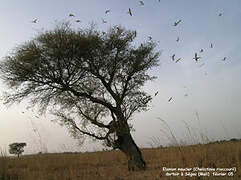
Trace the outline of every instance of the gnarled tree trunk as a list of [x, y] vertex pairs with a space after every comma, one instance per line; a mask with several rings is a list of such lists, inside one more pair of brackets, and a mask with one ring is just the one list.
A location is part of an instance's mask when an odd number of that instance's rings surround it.
[[129, 171], [146, 170], [146, 164], [144, 160], [143, 159], [142, 154], [138, 147], [134, 141], [132, 137], [130, 132], [129, 127], [127, 124], [125, 124], [127, 128], [125, 129], [128, 131], [123, 131], [123, 128], [122, 130], [119, 134], [117, 131], [117, 135], [118, 139], [114, 142], [114, 147], [119, 149], [127, 156], [128, 160], [128, 169]]
[[[112, 146], [114, 149], [118, 149], [122, 151], [126, 156], [128, 160], [128, 170], [132, 171], [145, 170], [146, 170], [146, 164], [144, 160], [143, 159], [142, 154], [138, 147], [134, 141], [130, 132], [130, 128], [129, 125], [122, 114], [120, 112], [120, 117], [116, 118], [112, 118], [115, 119], [108, 124], [109, 132], [106, 134], [108, 146]], [[109, 141], [108, 137], [110, 133], [115, 133], [117, 139], [111, 142]]]
[[146, 164], [144, 160], [143, 159], [142, 154], [138, 147], [134, 141], [131, 135], [132, 134], [125, 134], [121, 136], [118, 136], [118, 140], [117, 140], [119, 145], [119, 149], [127, 156], [128, 160], [128, 169], [129, 171], [142, 170], [146, 170]]

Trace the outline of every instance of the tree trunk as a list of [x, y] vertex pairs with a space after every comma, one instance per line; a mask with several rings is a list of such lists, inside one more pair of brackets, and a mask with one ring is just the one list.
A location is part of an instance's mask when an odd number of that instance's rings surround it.
[[116, 146], [127, 156], [128, 160], [128, 170], [131, 171], [146, 170], [146, 164], [144, 160], [143, 159], [142, 154], [138, 147], [134, 141], [130, 133], [124, 133], [126, 134], [119, 135], [117, 140], [115, 142]]

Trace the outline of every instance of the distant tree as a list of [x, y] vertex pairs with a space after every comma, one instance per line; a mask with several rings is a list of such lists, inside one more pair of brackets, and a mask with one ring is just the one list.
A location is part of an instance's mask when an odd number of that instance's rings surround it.
[[5, 104], [11, 104], [28, 98], [30, 105], [39, 105], [40, 112], [51, 112], [57, 117], [56, 120], [61, 125], [66, 126], [74, 137], [80, 139], [86, 136], [90, 136], [94, 139], [101, 140], [106, 145], [115, 149], [119, 149], [127, 155], [129, 164], [135, 164], [135, 167], [129, 169], [141, 170], [145, 170], [146, 166], [141, 153], [134, 141], [131, 135], [131, 127], [128, 122], [132, 117], [134, 112], [139, 112], [148, 109], [148, 104], [153, 98], [141, 89], [145, 82], [156, 78], [151, 76], [147, 73], [151, 68], [158, 65], [159, 52], [153, 52], [156, 45], [151, 39], [136, 47], [133, 42], [136, 36], [136, 32], [124, 29], [123, 27], [115, 26], [111, 28], [106, 32], [97, 31], [92, 25], [89, 29], [77, 30], [72, 29], [68, 23], [64, 23], [53, 30], [42, 32], [36, 38], [17, 47], [11, 55], [6, 57], [0, 65], [1, 78], [2, 78], [11, 91], [6, 92], [5, 99]]
[[18, 158], [20, 154], [21, 155], [24, 151], [24, 147], [28, 144], [24, 143], [11, 143], [13, 144], [9, 144], [9, 152], [10, 154], [14, 154], [18, 156]]

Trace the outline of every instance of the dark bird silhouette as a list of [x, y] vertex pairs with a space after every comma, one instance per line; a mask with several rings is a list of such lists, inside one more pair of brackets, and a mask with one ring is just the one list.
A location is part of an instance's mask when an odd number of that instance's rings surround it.
[[144, 2], [143, 1], [139, 1], [140, 5], [143, 6], [144, 6]]
[[197, 63], [198, 59], [202, 58], [200, 57], [198, 57], [196, 52], [195, 55], [193, 59], [196, 60]]
[[106, 14], [110, 13], [110, 9], [109, 9], [105, 11], [105, 15]]
[[220, 12], [218, 16], [222, 16], [222, 12], [221, 14]]
[[182, 59], [180, 58], [176, 60], [176, 63], [180, 61]]
[[169, 103], [172, 99], [172, 98], [171, 96], [168, 100]]
[[132, 12], [130, 8], [129, 8], [128, 12], [130, 15], [131, 16], [132, 16]]
[[156, 95], [157, 97], [158, 91], [154, 94], [155, 97]]
[[203, 51], [203, 49], [201, 49], [200, 52], [201, 54]]
[[225, 57], [221, 60], [224, 61], [226, 60], [226, 57]]
[[177, 37], [176, 42], [179, 42], [180, 38], [179, 40], [179, 37]]
[[174, 53], [171, 57], [174, 62], [175, 60], [175, 55]]
[[134, 37], [138, 36], [137, 35], [137, 32], [135, 30], [134, 32]]
[[71, 13], [70, 12], [69, 17], [75, 17], [75, 15]]
[[81, 21], [80, 20], [76, 20], [75, 22], [80, 23]]
[[213, 44], [211, 42], [210, 47], [211, 48], [213, 48]]
[[35, 19], [30, 22], [34, 23], [37, 23], [37, 20], [39, 19]]
[[182, 20], [178, 20], [180, 21], [174, 22], [173, 26], [177, 26]]

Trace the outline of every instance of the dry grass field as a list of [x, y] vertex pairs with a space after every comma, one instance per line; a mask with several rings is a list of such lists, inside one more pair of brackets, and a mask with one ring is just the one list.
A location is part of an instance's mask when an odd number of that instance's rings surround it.
[[[143, 172], [129, 172], [127, 169], [127, 161], [124, 155], [118, 151], [95, 152], [89, 153], [73, 153], [51, 154], [25, 155], [19, 158], [7, 157], [2, 153], [0, 160], [0, 180], [81, 180], [92, 180], [96, 179], [100, 180], [117, 179], [115, 180], [128, 179], [136, 179], [140, 180], [151, 179], [228, 179], [241, 179], [241, 141], [235, 142], [226, 141], [228, 142], [216, 143], [212, 143], [204, 145], [183, 146], [162, 148], [142, 149], [143, 155], [147, 163], [148, 169]], [[213, 177], [212, 172], [208, 171], [211, 175], [206, 177], [196, 176], [190, 177], [192, 171], [189, 172], [183, 171], [184, 175], [183, 177], [179, 176], [175, 177], [166, 175], [175, 172], [181, 172], [179, 171], [164, 171], [163, 167], [170, 168], [192, 168], [196, 167], [203, 168], [236, 168], [236, 172], [230, 169], [232, 177], [228, 177], [228, 175], [221, 177], [219, 176]], [[224, 173], [228, 171], [223, 171]]]

